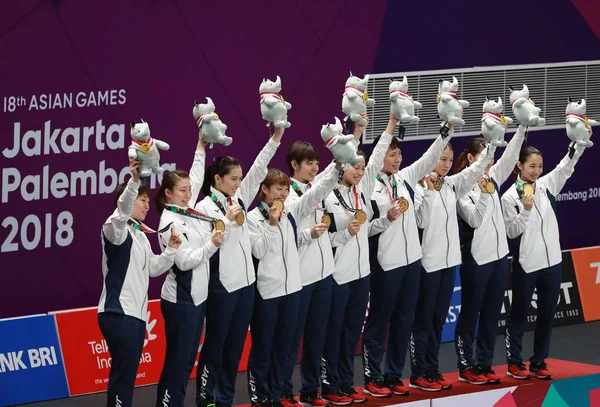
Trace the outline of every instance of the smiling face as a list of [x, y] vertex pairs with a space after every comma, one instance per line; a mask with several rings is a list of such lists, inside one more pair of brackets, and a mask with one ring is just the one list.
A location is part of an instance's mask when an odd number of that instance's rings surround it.
[[358, 185], [362, 179], [364, 175], [366, 166], [365, 165], [364, 157], [361, 156], [362, 160], [357, 166], [350, 167], [345, 170], [342, 181], [342, 184], [349, 187], [353, 185]]
[[150, 200], [148, 195], [144, 193], [138, 195], [137, 199], [134, 202], [134, 206], [132, 216], [133, 219], [143, 222], [148, 213], [149, 209]]
[[183, 207], [187, 207], [191, 198], [191, 184], [189, 178], [179, 178], [172, 189], [165, 189], [165, 195], [167, 203], [177, 205]]
[[227, 173], [222, 176], [218, 174], [215, 175], [215, 188], [226, 196], [233, 197], [237, 191], [240, 186], [242, 179], [242, 168], [239, 166], [232, 166]]
[[539, 178], [543, 172], [543, 159], [541, 154], [533, 153], [527, 157], [524, 163], [518, 162], [517, 165], [520, 171], [520, 175], [522, 180], [530, 183], [535, 183]]
[[319, 170], [319, 160], [304, 160], [299, 164], [294, 160], [292, 164], [294, 171], [293, 177], [301, 182], [306, 183], [313, 181], [315, 177]]
[[446, 147], [441, 156], [437, 166], [434, 170], [437, 174], [443, 177], [447, 175], [450, 170], [452, 166], [454, 154], [452, 148]]
[[390, 147], [387, 152], [384, 158], [384, 163], [382, 171], [387, 174], [396, 174], [399, 170], [400, 166], [402, 162], [402, 154], [400, 148], [394, 148]]
[[285, 201], [289, 194], [289, 184], [275, 184], [268, 187], [263, 184], [261, 187], [261, 195], [263, 196], [262, 200], [271, 207], [275, 199], [281, 199]]

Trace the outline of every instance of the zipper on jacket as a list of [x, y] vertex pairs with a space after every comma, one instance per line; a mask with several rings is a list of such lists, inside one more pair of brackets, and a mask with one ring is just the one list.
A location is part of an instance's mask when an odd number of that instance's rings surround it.
[[[315, 240], [317, 240], [317, 244], [319, 248], [320, 252], [322, 266], [321, 271], [321, 280], [323, 280], [324, 276], [324, 256], [321, 244], [320, 245], [320, 240], [323, 235], [320, 236], [320, 237]], [[317, 212], [315, 212], [315, 216], [316, 218], [318, 217]], [[315, 219], [315, 222], [317, 222], [317, 219]], [[328, 232], [323, 232], [326, 233]]]
[[[359, 238], [358, 239], [360, 231], [359, 229], [359, 232], [355, 235], [357, 243], [358, 249], [358, 264], [359, 274], [359, 278], [362, 278], [361, 267], [361, 252]], [[350, 188], [348, 191], [349, 202], [352, 203], [352, 199], [350, 196]], [[360, 207], [361, 205], [359, 204], [358, 206]], [[352, 222], [352, 220], [349, 221]]]
[[240, 238], [239, 244], [241, 248], [243, 253], [245, 266], [247, 282], [247, 286], [250, 286], [250, 283], [248, 273], [248, 266], [247, 262], [246, 253], [243, 246]]
[[445, 230], [447, 239], [447, 248], [446, 263], [447, 269], [449, 266], [448, 258], [449, 256], [449, 247], [450, 243], [448, 231], [449, 216], [446, 205], [444, 201], [443, 196], [441, 191], [439, 191], [440, 193], [440, 197], [445, 210], [446, 216], [446, 226]]
[[405, 246], [405, 250], [406, 262], [407, 266], [409, 264], [408, 255], [408, 244], [405, 229], [405, 221], [406, 217], [404, 215], [403, 217], [402, 224], [403, 238], [404, 236]]
[[544, 224], [542, 216], [540, 211], [537, 205], [534, 204], [535, 209], [536, 207], [536, 211], [537, 211], [541, 221], [541, 231], [542, 239], [544, 243], [545, 248], [547, 257], [548, 267], [550, 267], [550, 263], [549, 254], [547, 243], [544, 235], [543, 228]]
[[285, 256], [285, 244], [282, 230], [279, 223], [278, 224], [277, 226], [280, 233], [282, 247], [281, 245], [281, 251], [285, 272], [286, 275], [285, 280], [285, 293], [287, 296], [288, 292], [288, 287], [287, 289], [288, 283], [288, 270], [286, 261]]
[[497, 244], [496, 243], [497, 251], [497, 258], [500, 259], [499, 252], [499, 246], [500, 238], [497, 227], [495, 222], [494, 217], [496, 213], [496, 206], [494, 198], [495, 194], [493, 196], [492, 194], [493, 210], [492, 215], [491, 217], [494, 228], [496, 232]]

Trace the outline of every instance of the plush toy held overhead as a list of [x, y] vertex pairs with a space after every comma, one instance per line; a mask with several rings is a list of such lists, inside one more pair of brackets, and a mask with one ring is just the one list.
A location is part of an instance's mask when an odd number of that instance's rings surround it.
[[589, 147], [593, 146], [593, 142], [591, 142], [590, 137], [589, 127], [598, 125], [598, 121], [586, 118], [586, 102], [584, 98], [579, 102], [573, 102], [569, 97], [566, 109], [566, 131], [569, 138], [571, 140], [577, 144], [585, 147]]
[[439, 117], [445, 121], [442, 124], [443, 127], [446, 123], [462, 126], [466, 122], [462, 119], [463, 113], [463, 109], [469, 107], [469, 102], [465, 100], [458, 100], [457, 93], [459, 85], [458, 80], [453, 75], [452, 82], [440, 79], [438, 84], [437, 107]]
[[283, 96], [280, 94], [282, 86], [280, 77], [278, 75], [275, 82], [265, 79], [264, 78], [259, 88], [260, 94], [260, 104], [262, 117], [267, 123], [267, 127], [272, 124], [277, 128], [288, 128], [292, 125], [287, 120], [287, 111], [291, 109], [292, 105], [284, 100]]
[[513, 123], [512, 119], [503, 115], [503, 105], [502, 100], [499, 96], [497, 101], [491, 100], [486, 95], [486, 100], [483, 105], [482, 111], [481, 130], [483, 137], [491, 144], [498, 147], [505, 147], [508, 143], [503, 139], [508, 125]]
[[170, 146], [163, 141], [151, 138], [149, 126], [142, 118], [142, 123], [130, 122], [131, 128], [130, 132], [132, 139], [132, 143], [128, 149], [128, 157], [132, 160], [136, 160], [141, 162], [140, 171], [140, 175], [142, 178], [150, 176], [152, 173], [157, 174], [161, 174], [164, 170], [160, 165], [160, 156], [159, 149], [165, 150], [169, 150]]
[[545, 119], [540, 117], [541, 109], [535, 106], [533, 101], [529, 97], [529, 91], [527, 85], [524, 84], [522, 90], [515, 90], [510, 86], [508, 87], [511, 92], [510, 97], [513, 112], [518, 122], [523, 125], [530, 126], [543, 126], [545, 123]]
[[210, 148], [212, 148], [214, 144], [221, 144], [228, 147], [232, 142], [232, 138], [225, 135], [227, 127], [219, 118], [215, 111], [215, 106], [211, 98], [207, 97], [207, 104], [200, 104], [196, 99], [194, 102], [193, 115], [198, 128], [202, 128], [202, 137], [206, 143], [210, 143]]
[[334, 125], [330, 124], [323, 125], [321, 131], [321, 135], [326, 147], [330, 149], [336, 161], [343, 164], [349, 163], [353, 166], [359, 165], [363, 157], [357, 155], [357, 148], [352, 135], [342, 135], [343, 128], [342, 124], [336, 116]]
[[393, 116], [402, 123], [410, 123], [414, 124], [419, 122], [419, 117], [413, 114], [416, 107], [418, 109], [423, 108], [420, 102], [413, 100], [412, 96], [408, 93], [408, 83], [407, 78], [405, 75], [402, 81], [392, 81], [389, 86], [389, 94]]
[[362, 126], [367, 125], [367, 120], [362, 117], [360, 113], [365, 113], [367, 106], [371, 107], [375, 104], [375, 100], [368, 97], [368, 93], [366, 91], [369, 78], [368, 74], [362, 79], [355, 76], [350, 71], [350, 77], [347, 79], [342, 101], [342, 110], [346, 115], [345, 121], [348, 118], [353, 121]]

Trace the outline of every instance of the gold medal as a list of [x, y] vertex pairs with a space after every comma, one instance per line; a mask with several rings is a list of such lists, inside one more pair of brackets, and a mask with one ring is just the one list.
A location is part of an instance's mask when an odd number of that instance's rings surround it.
[[400, 212], [403, 213], [409, 208], [409, 202], [406, 198], [402, 197], [397, 200], [397, 204], [399, 205]]
[[214, 121], [215, 119], [215, 121], [219, 121], [219, 116], [214, 112], [213, 112], [215, 115]]
[[523, 185], [523, 191], [524, 195], [533, 195], [535, 194], [535, 190], [532, 184], [527, 183]]
[[500, 118], [500, 121], [502, 125], [506, 127], [507, 125], [506, 121], [505, 116], [502, 115]]
[[322, 217], [321, 222], [323, 224], [325, 224], [328, 229], [331, 224], [331, 219], [330, 215], [329, 215], [325, 213]]
[[215, 220], [213, 223], [214, 230], [216, 230], [221, 232], [225, 232], [225, 224], [223, 220], [219, 219], [215, 219]]
[[534, 101], [530, 98], [529, 101], [532, 105], [535, 105]]
[[175, 229], [174, 226], [175, 225], [172, 225], [170, 230], [171, 232], [171, 237], [177, 238], [178, 234]]
[[143, 153], [147, 153], [149, 152], [151, 148], [150, 144], [146, 143], [143, 143], [140, 147], [140, 148]]
[[493, 194], [496, 190], [494, 183], [490, 181], [489, 180], [486, 184], [485, 188], [487, 193], [489, 194]]
[[585, 127], [589, 127], [589, 120], [586, 116], [584, 122]]
[[440, 94], [436, 95], [436, 103], [439, 103], [440, 99], [440, 95], [438, 95]]
[[436, 178], [433, 184], [434, 184], [434, 188], [436, 191], [440, 191], [442, 188], [442, 183], [440, 179], [438, 178]]
[[363, 94], [363, 101], [366, 101], [364, 102], [368, 101], [368, 93], [365, 91]]
[[240, 226], [242, 226], [243, 225], [245, 221], [245, 217], [244, 213], [239, 213], [236, 217], [236, 223]]
[[272, 207], [276, 209], [277, 211], [282, 212], [283, 212], [284, 208], [284, 203], [283, 199], [279, 198], [276, 198], [273, 202]]
[[365, 223], [367, 219], [367, 215], [366, 212], [360, 209], [355, 212], [354, 219], [356, 220], [361, 224]]

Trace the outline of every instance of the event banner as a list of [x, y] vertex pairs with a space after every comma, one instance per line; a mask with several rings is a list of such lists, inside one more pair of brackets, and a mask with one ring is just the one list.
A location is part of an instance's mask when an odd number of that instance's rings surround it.
[[455, 276], [456, 274], [452, 298], [449, 308], [445, 323], [443, 327], [442, 336], [442, 342], [447, 342], [454, 341], [455, 330], [461, 308], [461, 286], [460, 271], [460, 266], [457, 266]]
[[[103, 337], [98, 325], [97, 308], [89, 308], [55, 312], [56, 323], [64, 356], [66, 373], [71, 396], [104, 391], [107, 389], [111, 360], [107, 344]], [[159, 380], [165, 356], [166, 344], [164, 321], [160, 308], [160, 300], [151, 300], [148, 305], [146, 336], [137, 375], [136, 386], [156, 384]], [[246, 370], [251, 343], [249, 331], [247, 337], [239, 368], [240, 372]], [[199, 344], [197, 357], [199, 357], [204, 339], [203, 334]], [[191, 380], [197, 377], [195, 367], [190, 376]]]
[[[71, 396], [103, 391], [107, 390], [111, 361], [108, 346], [99, 328], [97, 316], [97, 308], [87, 308], [58, 312], [54, 314], [63, 352], [67, 377]], [[136, 382], [136, 386], [158, 383], [164, 359], [165, 351], [164, 321], [161, 314], [159, 301], [150, 301], [148, 306], [146, 336], [138, 370]]]
[[43, 315], [11, 319], [0, 320], [0, 406], [6, 406], [33, 402], [51, 399], [68, 397], [69, 395], [61, 351], [53, 316]]
[[[575, 271], [571, 251], [562, 251], [562, 279], [557, 309], [554, 322], [554, 326], [558, 326], [574, 324], [584, 322], [584, 317], [580, 295], [580, 287], [575, 276]], [[506, 319], [512, 303], [512, 287], [511, 274], [510, 271], [501, 315], [498, 325], [499, 333], [503, 334], [505, 329]], [[535, 322], [537, 318], [537, 288], [534, 292], [526, 321], [525, 330], [533, 330], [535, 326]], [[509, 262], [513, 259], [509, 259]]]
[[600, 247], [577, 249], [571, 252], [580, 293], [585, 321], [589, 321], [600, 320]]

